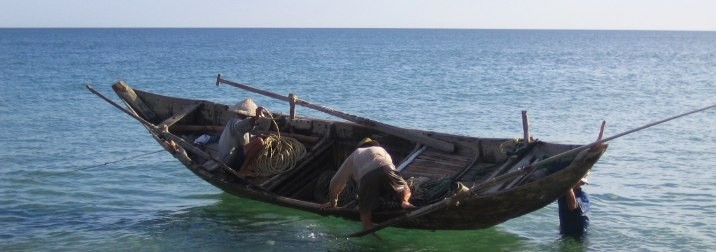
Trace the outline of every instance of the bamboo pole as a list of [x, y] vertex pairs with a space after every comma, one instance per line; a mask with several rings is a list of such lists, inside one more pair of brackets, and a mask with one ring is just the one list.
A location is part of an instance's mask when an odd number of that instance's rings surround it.
[[222, 162], [216, 159], [209, 154], [189, 143], [184, 139], [164, 130], [149, 122], [119, 105], [94, 89], [91, 85], [87, 84], [86, 87], [89, 91], [93, 93], [120, 110], [137, 120], [150, 130], [151, 132], [164, 138], [176, 142], [183, 148], [208, 160], [213, 160], [220, 166], [234, 175], [241, 182], [247, 185], [252, 186], [261, 191], [273, 194], [264, 188], [249, 181], [240, 176], [237, 171], [229, 167]]
[[[488, 180], [471, 188], [468, 192], [475, 196], [481, 190], [519, 176], [530, 173], [540, 166], [564, 157], [568, 155], [572, 155], [579, 152], [599, 146], [604, 143], [635, 132], [685, 116], [716, 107], [716, 104], [694, 110], [674, 116], [623, 132], [607, 138], [601, 139], [605, 125], [604, 120], [600, 129], [600, 135], [597, 141], [569, 150], [521, 168], [517, 170]], [[348, 235], [348, 237], [358, 237], [373, 233], [389, 226], [393, 226], [408, 220], [413, 219], [431, 213], [449, 206], [449, 203], [459, 199], [463, 195], [457, 194], [453, 196], [446, 198], [440, 201], [405, 214], [390, 219], [371, 228]]]
[[218, 74], [216, 82], [217, 87], [221, 83], [223, 83], [280, 100], [291, 102], [295, 100], [295, 104], [314, 109], [343, 119], [356, 123], [381, 130], [387, 133], [395, 135], [405, 139], [418, 142], [442, 151], [450, 153], [455, 150], [455, 145], [445, 141], [433, 138], [423, 134], [412, 132], [408, 130], [358, 116], [349, 114], [323, 106], [315, 104], [296, 98], [294, 99], [271, 92], [259, 89], [235, 82], [224, 79], [222, 79], [220, 74]]
[[528, 144], [530, 142], [529, 133], [529, 124], [526, 110], [523, 110], [522, 113], [523, 130], [524, 136], [524, 140], [525, 144]]
[[298, 99], [296, 95], [291, 93], [288, 97], [289, 97], [290, 109], [290, 118], [291, 120], [295, 119], [296, 113], [295, 108], [296, 104], [296, 100]]

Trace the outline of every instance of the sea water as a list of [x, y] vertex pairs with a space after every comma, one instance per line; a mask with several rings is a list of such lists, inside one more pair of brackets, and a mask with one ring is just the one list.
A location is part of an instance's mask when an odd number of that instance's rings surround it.
[[[646, 124], [716, 103], [716, 32], [507, 30], [301, 29], [0, 29], [0, 251], [170, 251], [177, 250], [312, 251], [316, 250], [397, 251], [533, 251], [537, 250], [658, 251], [701, 251], [716, 248], [716, 129], [716, 110], [701, 112], [616, 139], [591, 172], [591, 184], [585, 187], [592, 200], [591, 224], [585, 240], [559, 239], [556, 204], [488, 229], [461, 231], [428, 231], [388, 228], [373, 236], [349, 240], [341, 236], [360, 229], [359, 224], [235, 197], [218, 190], [192, 174], [156, 144], [139, 123], [85, 90], [85, 83], [114, 98], [110, 85], [119, 80], [146, 91], [232, 104], [248, 96], [275, 112], [289, 111], [285, 103], [226, 86], [215, 87], [215, 74], [282, 94], [294, 93], [306, 100], [397, 126], [483, 137], [522, 137], [521, 110], [528, 110], [531, 134], [544, 141], [583, 144], [596, 140], [602, 120], [607, 121], [606, 137]], [[304, 108], [297, 109], [300, 115], [328, 118], [332, 117]]]

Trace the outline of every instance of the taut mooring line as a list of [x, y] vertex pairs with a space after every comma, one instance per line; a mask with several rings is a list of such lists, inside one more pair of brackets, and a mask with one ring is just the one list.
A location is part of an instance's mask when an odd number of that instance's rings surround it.
[[126, 160], [133, 159], [154, 154], [161, 152], [164, 152], [163, 148], [162, 150], [154, 151], [134, 156], [128, 157], [127, 157], [113, 161], [106, 162], [101, 164], [93, 165], [79, 168], [71, 170], [64, 171], [57, 173], [43, 175], [30, 178], [31, 179], [37, 179], [52, 176], [75, 172], [92, 168], [103, 166], [110, 164], [118, 163]]

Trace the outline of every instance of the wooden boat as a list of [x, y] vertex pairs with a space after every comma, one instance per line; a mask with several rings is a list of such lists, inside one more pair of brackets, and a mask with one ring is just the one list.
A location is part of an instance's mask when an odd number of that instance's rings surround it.
[[[192, 172], [204, 180], [226, 192], [234, 195], [319, 214], [336, 216], [352, 220], [360, 220], [354, 198], [348, 192], [345, 200], [341, 199], [339, 208], [320, 210], [319, 205], [327, 201], [327, 181], [363, 137], [376, 137], [391, 155], [402, 176], [415, 185], [413, 199], [418, 210], [409, 211], [388, 207], [373, 212], [374, 221], [403, 228], [437, 230], [443, 229], [458, 230], [487, 228], [540, 209], [553, 202], [581, 179], [600, 158], [607, 146], [598, 142], [591, 145], [571, 145], [506, 138], [479, 138], [395, 127], [333, 110], [288, 96], [281, 96], [223, 79], [218, 75], [217, 83], [229, 84], [291, 102], [290, 114], [273, 113], [271, 125], [263, 134], [274, 134], [299, 140], [307, 152], [288, 171], [258, 177], [246, 178], [237, 177], [233, 168], [221, 164], [223, 169], [208, 169], [205, 164], [211, 157], [212, 147], [199, 148], [191, 142], [202, 134], [219, 134], [227, 121], [238, 114], [228, 111], [229, 106], [208, 101], [170, 97], [134, 89], [121, 82], [114, 84], [113, 89], [125, 104], [126, 108], [113, 104], [145, 124], [150, 134]], [[313, 107], [351, 121], [308, 118], [295, 115], [295, 105]], [[177, 144], [176, 149], [165, 144], [171, 141]], [[420, 196], [419, 191], [432, 197]]]

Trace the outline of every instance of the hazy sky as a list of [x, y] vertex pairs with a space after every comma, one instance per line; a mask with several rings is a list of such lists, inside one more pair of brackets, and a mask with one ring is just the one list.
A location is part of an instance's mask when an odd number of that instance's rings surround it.
[[0, 0], [0, 27], [273, 27], [426, 28], [567, 29], [672, 30], [703, 30], [716, 31], [716, 0], [523, 0], [345, 0], [136, 0]]

